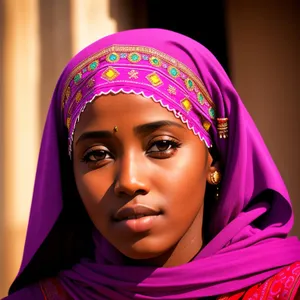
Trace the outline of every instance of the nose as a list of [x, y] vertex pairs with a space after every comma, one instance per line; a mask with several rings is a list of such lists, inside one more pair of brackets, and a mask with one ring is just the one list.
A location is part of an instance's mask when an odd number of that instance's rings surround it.
[[149, 183], [148, 179], [146, 175], [144, 163], [133, 153], [125, 156], [120, 160], [119, 165], [118, 171], [116, 175], [116, 179], [114, 189], [115, 194], [119, 196], [125, 195], [133, 197], [137, 195], [144, 195], [148, 194], [150, 190]]

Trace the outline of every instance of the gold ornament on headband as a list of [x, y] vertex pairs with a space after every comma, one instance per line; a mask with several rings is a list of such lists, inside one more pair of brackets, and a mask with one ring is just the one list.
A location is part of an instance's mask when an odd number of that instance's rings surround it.
[[113, 130], [114, 132], [118, 132], [118, 127], [116, 126], [115, 125]]
[[218, 133], [220, 138], [224, 138], [224, 139], [228, 137], [228, 118], [217, 118], [217, 127]]

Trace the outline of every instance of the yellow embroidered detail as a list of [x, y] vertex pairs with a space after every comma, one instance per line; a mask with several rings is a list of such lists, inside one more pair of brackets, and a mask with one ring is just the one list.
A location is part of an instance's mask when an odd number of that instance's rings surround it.
[[[73, 70], [65, 82], [63, 90], [61, 97], [62, 109], [64, 106], [65, 96], [66, 90], [72, 80], [81, 70], [92, 62], [96, 59], [99, 59], [110, 54], [114, 52], [126, 53], [131, 54], [137, 52], [142, 54], [154, 56], [162, 60], [166, 63], [172, 65], [182, 72], [192, 79], [202, 93], [207, 102], [213, 107], [215, 107], [215, 105], [207, 91], [201, 79], [190, 69], [185, 65], [179, 61], [168, 55], [160, 51], [150, 47], [141, 46], [123, 45], [114, 45], [107, 48], [101, 50], [93, 54], [84, 60], [79, 63]], [[80, 79], [79, 77], [75, 79]]]
[[102, 73], [101, 77], [107, 80], [111, 81], [115, 79], [120, 73], [118, 71], [111, 67], [109, 67]]
[[192, 105], [190, 101], [186, 98], [184, 98], [181, 102], [182, 105], [185, 110], [189, 112], [192, 108]]
[[204, 121], [203, 124], [204, 129], [207, 131], [209, 131], [210, 127], [211, 127], [211, 123], [207, 122], [209, 121]]
[[71, 90], [69, 86], [66, 91], [66, 95], [64, 96], [66, 96], [66, 100], [68, 100], [70, 96], [71, 92]]
[[67, 128], [70, 129], [71, 118], [69, 116], [66, 121]]
[[80, 101], [82, 98], [82, 92], [80, 91], [78, 91], [75, 97], [76, 103], [80, 102]]
[[146, 77], [150, 82], [153, 86], [158, 86], [164, 83], [162, 81], [156, 72], [154, 72], [146, 76]]

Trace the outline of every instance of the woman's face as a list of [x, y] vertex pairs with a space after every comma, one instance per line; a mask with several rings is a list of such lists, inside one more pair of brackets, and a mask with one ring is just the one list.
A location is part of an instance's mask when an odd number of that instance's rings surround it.
[[191, 259], [199, 250], [202, 244], [202, 222], [204, 197], [207, 178], [212, 170], [212, 159], [205, 145], [200, 139], [169, 111], [151, 100], [138, 95], [119, 94], [103, 96], [87, 106], [76, 128], [73, 149], [73, 163], [76, 182], [80, 196], [92, 221], [101, 234], [116, 248], [126, 256], [133, 259], [152, 259], [160, 256], [172, 249], [172, 256], [179, 256], [180, 260]]

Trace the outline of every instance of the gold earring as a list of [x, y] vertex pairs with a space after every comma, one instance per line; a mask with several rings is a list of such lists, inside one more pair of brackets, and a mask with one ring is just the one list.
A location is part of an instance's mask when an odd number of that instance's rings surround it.
[[215, 195], [215, 200], [219, 200], [220, 193], [219, 189], [219, 185], [221, 181], [221, 173], [218, 171], [216, 170], [210, 174], [209, 183], [212, 185], [216, 186]]
[[118, 127], [116, 126], [114, 126], [114, 130], [113, 128], [114, 132], [118, 132]]
[[210, 183], [213, 185], [218, 185], [221, 181], [221, 173], [218, 171], [216, 170], [210, 174]]

